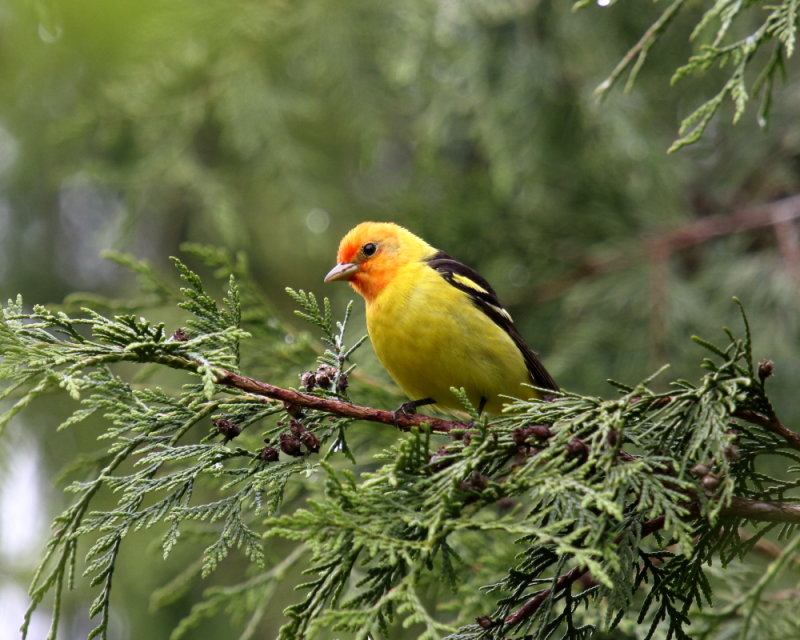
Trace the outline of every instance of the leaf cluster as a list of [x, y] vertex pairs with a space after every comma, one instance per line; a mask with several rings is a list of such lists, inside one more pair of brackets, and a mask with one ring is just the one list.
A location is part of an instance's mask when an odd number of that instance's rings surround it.
[[[659, 391], [657, 375], [632, 386], [614, 382], [618, 395], [607, 399], [565, 392], [554, 401], [511, 399], [505, 414], [441, 433], [415, 428], [378, 453], [349, 447], [345, 436], [356, 427], [345, 402], [356, 344], [344, 344], [350, 306], [337, 323], [329, 302], [302, 291], [290, 291], [302, 318], [318, 328], [324, 346], [313, 370], [301, 377], [304, 393], [340, 402], [340, 414], [272, 401], [222, 381], [242, 363], [243, 317], [259, 317], [258, 298], [234, 276], [218, 304], [195, 272], [175, 260], [183, 284], [179, 305], [189, 316], [180, 332], [129, 314], [107, 316], [87, 308], [77, 316], [41, 307], [26, 311], [20, 298], [5, 305], [1, 327], [3, 396], [15, 400], [4, 416], [5, 422], [44, 393], [65, 390], [79, 405], [60, 428], [73, 428], [91, 416], [101, 417], [100, 450], [68, 488], [74, 500], [54, 521], [54, 532], [31, 586], [31, 606], [22, 631], [26, 634], [31, 614], [49, 594], [54, 603], [51, 639], [57, 636], [63, 594], [83, 574], [98, 593], [89, 613], [98, 622], [90, 637], [107, 638], [115, 569], [131, 532], [149, 528], [161, 531], [161, 554], [167, 558], [179, 544], [196, 550], [196, 560], [154, 596], [163, 604], [194, 580], [212, 580], [233, 549], [240, 551], [251, 569], [239, 584], [210, 587], [172, 635], [181, 639], [209, 617], [235, 611], [247, 639], [263, 624], [277, 591], [291, 584], [301, 591], [297, 602], [286, 609], [281, 639], [323, 638], [332, 633], [366, 639], [391, 636], [397, 624], [425, 639], [587, 638], [600, 631], [636, 634], [648, 638], [689, 638], [689, 624], [699, 623], [704, 638], [724, 638], [733, 621], [750, 629], [752, 638], [769, 637], [767, 629], [786, 628], [796, 619], [795, 606], [772, 612], [769, 628], [755, 623], [764, 616], [759, 606], [794, 561], [798, 542], [797, 519], [779, 523], [741, 505], [776, 505], [796, 497], [800, 455], [778, 421], [765, 389], [771, 367], [753, 365], [749, 327], [741, 338], [728, 331], [725, 347], [696, 339], [709, 354], [698, 382], [679, 380]], [[767, 537], [790, 541], [752, 585], [726, 580], [732, 571], [753, 571], [743, 560]], [[133, 363], [151, 371], [174, 368], [188, 379], [182, 387], [165, 389], [144, 378], [126, 378], [119, 364]], [[97, 503], [101, 489], [114, 496], [111, 508]], [[298, 585], [292, 570], [301, 568], [308, 577]], [[79, 559], [78, 544], [87, 544], [85, 556]]]
[[[708, 125], [726, 101], [732, 102], [734, 124], [741, 118], [751, 97], [761, 95], [758, 116], [759, 126], [766, 127], [776, 81], [786, 77], [786, 61], [794, 54], [797, 35], [799, 6], [797, 0], [782, 0], [778, 2], [730, 0], [714, 0], [707, 3], [689, 37], [690, 42], [697, 44], [697, 52], [691, 55], [686, 63], [676, 70], [670, 80], [673, 84], [690, 76], [701, 76], [715, 68], [724, 70], [720, 89], [684, 118], [679, 127], [679, 136], [670, 147], [671, 152], [699, 141]], [[683, 10], [690, 8], [694, 4], [683, 0], [672, 0], [597, 89], [596, 94], [601, 97], [608, 92], [624, 73], [628, 72], [626, 90], [631, 88], [650, 51]], [[592, 4], [587, 0], [580, 0], [574, 5], [576, 9]]]

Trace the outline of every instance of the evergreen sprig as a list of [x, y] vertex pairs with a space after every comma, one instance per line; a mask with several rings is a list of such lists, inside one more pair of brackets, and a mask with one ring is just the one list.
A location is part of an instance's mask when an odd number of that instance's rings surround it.
[[[781, 424], [765, 391], [772, 363], [753, 364], [747, 320], [742, 338], [727, 331], [724, 347], [696, 338], [708, 354], [697, 382], [678, 380], [656, 390], [663, 371], [635, 385], [613, 383], [618, 395], [607, 399], [564, 392], [553, 401], [511, 400], [504, 415], [477, 422], [444, 421], [422, 416], [393, 418], [390, 412], [352, 405], [346, 395], [354, 345], [344, 344], [350, 305], [337, 323], [329, 302], [302, 291], [289, 291], [303, 318], [320, 330], [323, 346], [314, 370], [302, 374], [300, 389], [286, 389], [241, 376], [243, 317], [264, 317], [256, 295], [243, 296], [239, 277], [232, 277], [220, 304], [193, 270], [175, 261], [184, 284], [178, 304], [188, 315], [181, 329], [170, 333], [164, 324], [125, 314], [110, 317], [86, 308], [79, 316], [38, 306], [28, 313], [19, 298], [4, 307], [0, 330], [6, 421], [44, 393], [62, 389], [79, 403], [60, 428], [100, 423], [99, 450], [71, 469], [73, 501], [54, 521], [54, 532], [31, 586], [31, 605], [22, 629], [27, 635], [31, 615], [48, 595], [54, 599], [51, 638], [57, 637], [64, 590], [75, 587], [81, 572], [98, 591], [88, 613], [98, 621], [89, 637], [107, 638], [118, 561], [131, 532], [159, 528], [164, 558], [179, 544], [197, 548], [196, 558], [153, 598], [168, 603], [196, 580], [215, 580], [215, 570], [237, 549], [249, 568], [242, 583], [210, 587], [173, 634], [176, 640], [215, 615], [234, 612], [245, 638], [254, 637], [276, 591], [292, 583], [291, 568], [302, 567], [307, 575], [297, 602], [286, 609], [281, 639], [325, 637], [330, 631], [365, 638], [389, 637], [397, 624], [420, 638], [588, 638], [597, 630], [634, 629], [644, 637], [689, 638], [689, 625], [698, 622], [703, 638], [723, 638], [735, 619], [754, 639], [797, 622], [796, 607], [771, 608], [767, 625], [760, 605], [796, 559], [800, 507], [791, 503], [799, 485], [800, 437]], [[383, 451], [348, 447], [344, 435], [358, 418], [410, 429]], [[725, 578], [768, 537], [789, 541], [760, 577], [737, 586]], [[167, 366], [189, 376], [182, 388], [162, 388], [151, 377]], [[151, 378], [127, 378], [119, 363], [146, 364]], [[219, 253], [205, 252], [211, 264], [228, 264]], [[158, 303], [174, 295], [166, 284]], [[98, 498], [101, 489], [112, 497], [110, 505]], [[78, 544], [86, 544], [85, 559], [79, 560]]]
[[[741, 118], [751, 97], [761, 93], [758, 121], [761, 126], [767, 126], [775, 81], [786, 76], [785, 63], [795, 52], [800, 6], [797, 0], [783, 0], [779, 2], [728, 0], [712, 0], [707, 5], [688, 40], [699, 43], [699, 51], [689, 57], [688, 61], [674, 72], [671, 80], [673, 84], [686, 77], [703, 75], [716, 67], [729, 70], [718, 91], [683, 119], [679, 127], [679, 136], [668, 149], [671, 153], [698, 141], [727, 99], [733, 104], [733, 123]], [[673, 0], [620, 61], [611, 73], [595, 91], [602, 98], [627, 71], [626, 91], [631, 88], [650, 51], [678, 15], [689, 3], [685, 0]], [[574, 4], [576, 9], [590, 5], [589, 0], [580, 0]], [[755, 56], [768, 48], [768, 52], [759, 58]]]

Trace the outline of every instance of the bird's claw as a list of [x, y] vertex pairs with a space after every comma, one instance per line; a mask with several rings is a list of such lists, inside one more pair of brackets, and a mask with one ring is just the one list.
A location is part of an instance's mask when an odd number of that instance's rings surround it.
[[485, 396], [481, 396], [477, 412], [477, 417], [470, 420], [467, 426], [468, 429], [474, 429], [478, 418], [480, 418], [484, 410], [487, 403], [487, 399]]
[[421, 406], [435, 403], [434, 398], [425, 398], [420, 400], [413, 400], [405, 402], [392, 412], [393, 423], [396, 428], [400, 429], [402, 428], [398, 423], [398, 418], [403, 417], [408, 418], [417, 413], [416, 409]]

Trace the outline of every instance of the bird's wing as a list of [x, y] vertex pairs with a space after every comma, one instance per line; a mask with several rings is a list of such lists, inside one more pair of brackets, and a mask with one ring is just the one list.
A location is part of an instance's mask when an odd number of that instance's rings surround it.
[[446, 282], [467, 294], [474, 305], [483, 312], [509, 335], [523, 356], [532, 382], [536, 386], [558, 391], [559, 387], [540, 361], [537, 354], [529, 347], [515, 326], [510, 315], [501, 305], [495, 292], [487, 280], [473, 269], [462, 263], [443, 251], [438, 251], [426, 260], [429, 266], [439, 273]]

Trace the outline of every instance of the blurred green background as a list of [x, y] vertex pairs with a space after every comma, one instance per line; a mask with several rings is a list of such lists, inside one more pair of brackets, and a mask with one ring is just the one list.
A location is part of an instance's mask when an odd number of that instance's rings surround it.
[[[7, 1], [0, 6], [0, 296], [24, 295], [27, 304], [58, 302], [77, 289], [124, 299], [136, 290], [127, 272], [99, 256], [103, 249], [117, 249], [154, 262], [172, 279], [168, 258], [187, 240], [246, 251], [257, 279], [287, 321], [294, 322], [283, 287], [305, 288], [335, 298], [339, 312], [353, 293], [345, 287], [321, 285], [343, 233], [362, 219], [395, 220], [484, 273], [561, 386], [582, 393], [612, 395], [607, 377], [634, 384], [669, 361], [673, 368], [661, 378], [696, 377], [702, 352], [689, 341], [692, 333], [723, 342], [720, 326], [742, 327], [732, 296], [742, 298], [752, 323], [756, 357], [775, 359], [774, 401], [787, 424], [800, 416], [789, 395], [800, 372], [800, 250], [797, 221], [737, 232], [722, 219], [719, 235], [699, 240], [691, 234], [703, 217], [746, 211], [800, 192], [800, 84], [791, 66], [767, 127], [759, 127], [753, 109], [734, 127], [726, 108], [695, 146], [667, 156], [681, 119], [713, 92], [718, 72], [670, 86], [669, 77], [691, 52], [686, 39], [699, 14], [685, 12], [653, 51], [634, 89], [596, 102], [592, 92], [659, 13], [660, 5], [625, 2], [573, 12], [569, 3], [553, 0], [373, 1], [141, 0]], [[55, 401], [15, 422], [2, 443], [0, 510], [0, 638], [13, 638], [26, 602], [23, 590], [46, 534], [46, 523], [63, 498], [52, 479], [62, 464], [97, 435], [75, 431], [54, 436], [50, 412], [66, 410]], [[165, 637], [191, 603], [191, 593], [170, 609], [147, 613], [148, 594], [168, 578], [156, 555], [146, 568], [133, 556], [119, 578], [118, 638]], [[85, 638], [84, 602], [63, 626], [66, 638]], [[46, 616], [36, 621], [30, 637], [45, 637]], [[383, 375], [364, 352], [367, 369]], [[680, 232], [695, 240], [677, 247]]]

